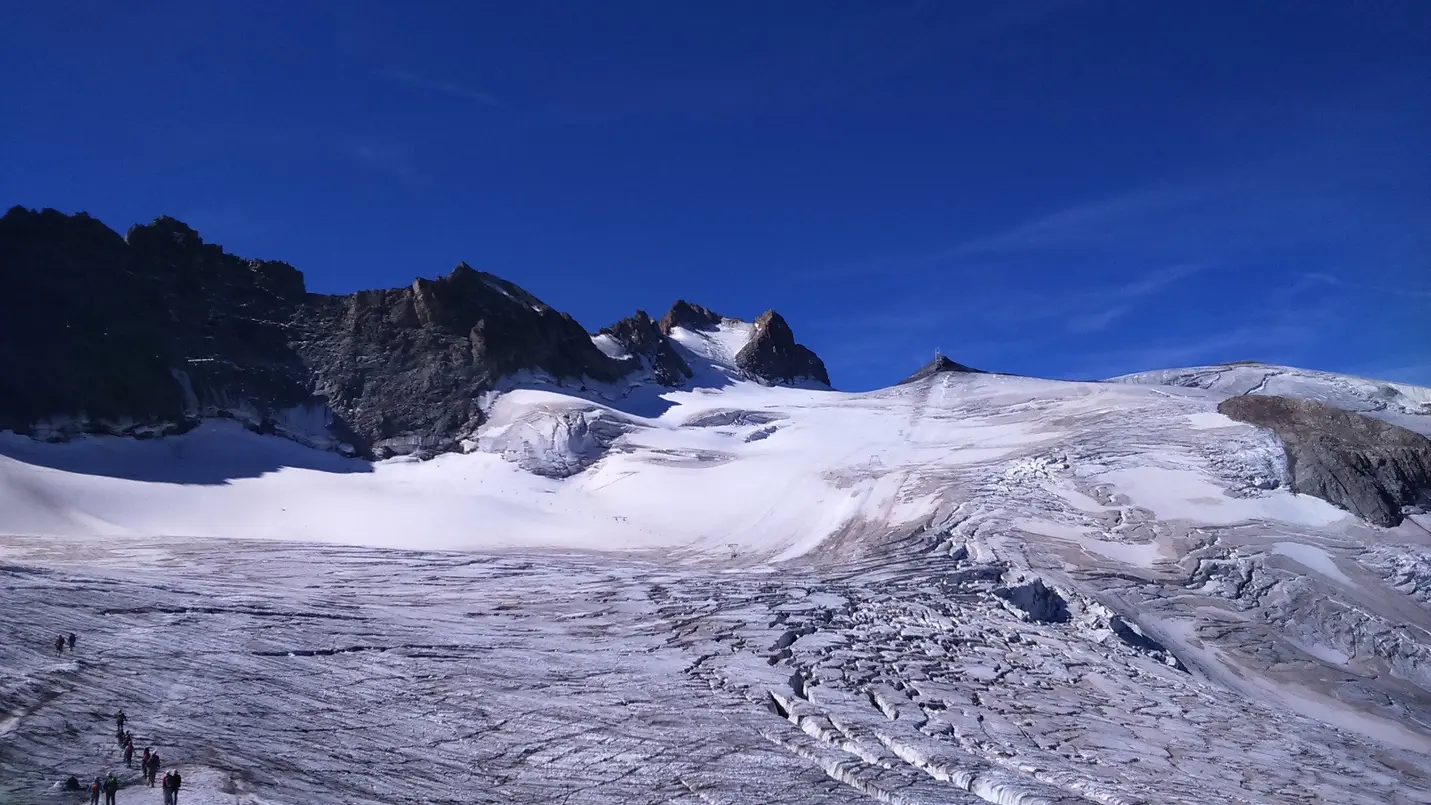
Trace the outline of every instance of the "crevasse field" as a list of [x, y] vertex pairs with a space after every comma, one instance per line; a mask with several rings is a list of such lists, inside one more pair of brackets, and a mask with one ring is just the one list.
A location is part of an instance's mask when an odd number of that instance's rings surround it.
[[[764, 387], [735, 379], [728, 367], [743, 334], [726, 327], [713, 335], [676, 331], [702, 376], [690, 391], [582, 389], [527, 383], [489, 400], [489, 420], [465, 454], [367, 464], [214, 421], [181, 436], [145, 441], [100, 437], [53, 445], [0, 433], [0, 803], [78, 802], [57, 783], [115, 770], [126, 783], [120, 803], [161, 801], [120, 759], [111, 718], [123, 706], [139, 746], [152, 746], [185, 775], [184, 803], [1051, 803], [1431, 803], [1431, 519], [1417, 515], [1396, 529], [1372, 528], [1323, 501], [1286, 492], [1283, 451], [1271, 435], [1216, 414], [1219, 399], [1251, 391], [1327, 399], [1428, 433], [1430, 390], [1271, 367], [1201, 368], [1093, 384], [953, 373], [865, 394]], [[53, 637], [74, 631], [78, 650], [55, 656]]]

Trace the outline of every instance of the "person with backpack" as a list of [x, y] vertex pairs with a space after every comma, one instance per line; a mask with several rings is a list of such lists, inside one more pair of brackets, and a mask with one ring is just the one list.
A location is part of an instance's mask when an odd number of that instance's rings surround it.
[[165, 773], [162, 783], [163, 801], [164, 805], [173, 805], [173, 793], [172, 782], [173, 772]]
[[116, 715], [117, 730], [121, 733], [123, 732], [125, 723], [127, 719], [124, 712], [121, 708]]
[[124, 759], [126, 764], [126, 768], [132, 768], [132, 761], [134, 750], [132, 739], [127, 739], [124, 748]]
[[68, 637], [68, 648], [73, 652], [75, 648], [76, 642], [76, 633], [71, 632]]
[[105, 780], [104, 786], [105, 800], [105, 805], [115, 805], [116, 794], [119, 786], [118, 781], [114, 774], [110, 773]]
[[182, 780], [180, 773], [175, 769], [171, 774], [170, 805], [178, 805], [178, 795]]
[[62, 656], [65, 645], [65, 638], [62, 636], [56, 638], [55, 645], [57, 655]]
[[103, 786], [102, 778], [96, 777], [91, 784], [89, 789], [91, 805], [99, 805], [100, 796]]
[[146, 773], [147, 777], [148, 787], [154, 787], [157, 774], [160, 768], [161, 762], [160, 756], [155, 751], [150, 757]]

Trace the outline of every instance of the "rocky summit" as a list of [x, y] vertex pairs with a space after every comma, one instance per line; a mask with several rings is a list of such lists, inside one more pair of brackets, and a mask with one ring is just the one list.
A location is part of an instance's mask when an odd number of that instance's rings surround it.
[[737, 354], [736, 363], [748, 377], [768, 383], [791, 383], [801, 381], [811, 381], [824, 385], [830, 385], [824, 362], [809, 349], [796, 342], [792, 330], [783, 318], [773, 310], [768, 310], [755, 320], [753, 337]]
[[901, 381], [899, 385], [907, 385], [941, 373], [949, 372], [964, 373], [976, 373], [981, 371], [956, 362], [941, 354]]
[[[91, 216], [15, 207], [0, 219], [0, 276], [14, 301], [0, 318], [0, 428], [58, 441], [83, 432], [146, 436], [183, 432], [207, 418], [237, 419], [252, 430], [287, 436], [309, 445], [374, 458], [403, 454], [429, 455], [458, 449], [483, 421], [480, 399], [506, 382], [557, 382], [619, 390], [633, 381], [676, 387], [693, 381], [693, 372], [668, 334], [675, 328], [712, 330], [728, 319], [682, 299], [656, 323], [644, 311], [601, 330], [619, 347], [605, 352], [579, 323], [506, 280], [461, 263], [444, 277], [415, 280], [409, 287], [333, 295], [307, 293], [301, 272], [285, 263], [235, 257], [172, 217], [133, 227], [122, 237]], [[741, 350], [740, 373], [761, 383], [829, 382], [821, 361], [795, 340], [786, 322], [771, 311], [757, 320], [753, 341]]]

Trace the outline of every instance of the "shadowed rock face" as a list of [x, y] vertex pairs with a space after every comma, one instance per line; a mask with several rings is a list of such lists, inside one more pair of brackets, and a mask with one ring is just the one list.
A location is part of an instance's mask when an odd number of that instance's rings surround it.
[[814, 352], [796, 342], [789, 326], [779, 314], [770, 309], [754, 321], [754, 332], [750, 340], [736, 355], [736, 366], [749, 377], [768, 383], [786, 383], [801, 380], [812, 380], [828, 386], [829, 380], [824, 364]]
[[1244, 395], [1223, 400], [1217, 410], [1233, 419], [1273, 430], [1284, 443], [1293, 491], [1316, 496], [1375, 524], [1390, 527], [1403, 522], [1402, 507], [1431, 505], [1431, 440], [1404, 428], [1359, 414], [1311, 401], [1274, 396]]
[[634, 361], [617, 361], [602, 354], [579, 324], [509, 282], [463, 264], [438, 280], [419, 279], [404, 289], [360, 292], [349, 296], [312, 296], [307, 300], [294, 346], [311, 372], [314, 390], [368, 444], [373, 455], [440, 452], [454, 448], [482, 422], [477, 398], [502, 378], [526, 370], [555, 376], [613, 382], [635, 368]]
[[942, 355], [940, 355], [900, 382], [899, 385], [912, 383], [937, 374], [949, 372], [968, 373], [981, 373], [981, 371], [955, 362]]
[[242, 260], [202, 241], [192, 229], [170, 217], [132, 228], [124, 239], [91, 217], [14, 208], [0, 219], [0, 278], [13, 300], [0, 317], [0, 427], [24, 431], [44, 421], [55, 435], [91, 430], [132, 433], [184, 430], [196, 416], [239, 416], [260, 428], [273, 423], [275, 411], [299, 405], [310, 399], [302, 361], [288, 346], [290, 322], [306, 297], [301, 273], [283, 263]]
[[602, 334], [609, 335], [624, 347], [628, 353], [642, 360], [660, 384], [667, 386], [678, 386], [693, 375], [692, 370], [676, 351], [663, 332], [644, 310], [638, 310], [635, 314], [601, 330]]
[[89, 216], [14, 208], [0, 219], [0, 279], [12, 300], [0, 318], [0, 428], [60, 439], [78, 433], [150, 434], [185, 430], [204, 417], [235, 417], [256, 430], [277, 432], [328, 447], [342, 441], [371, 456], [451, 450], [481, 421], [476, 400], [502, 378], [527, 370], [558, 377], [612, 382], [639, 368], [638, 360], [615, 361], [599, 351], [579, 324], [512, 284], [464, 265], [439, 280], [419, 279], [407, 288], [332, 296], [307, 294], [300, 272], [284, 263], [246, 260], [227, 254], [179, 221], [165, 217], [120, 236]]

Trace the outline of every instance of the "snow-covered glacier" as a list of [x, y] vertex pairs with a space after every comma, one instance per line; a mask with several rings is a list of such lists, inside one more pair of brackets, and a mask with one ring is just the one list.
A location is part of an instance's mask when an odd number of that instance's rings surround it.
[[[1282, 448], [1273, 435], [1216, 413], [1219, 400], [1258, 389], [1190, 370], [1096, 384], [953, 372], [866, 394], [764, 386], [723, 371], [738, 343], [677, 331], [700, 382], [680, 390], [518, 383], [484, 401], [486, 423], [463, 453], [366, 463], [213, 420], [184, 435], [142, 441], [98, 436], [55, 445], [0, 433], [0, 801], [61, 802], [57, 782], [118, 768], [111, 716], [124, 706], [137, 739], [186, 771], [188, 802], [267, 803], [532, 802], [609, 803], [1431, 803], [1431, 519], [1415, 513], [1397, 528], [1375, 528], [1322, 500], [1288, 492]], [[1394, 387], [1400, 397], [1379, 407], [1364, 406], [1425, 434], [1427, 389]], [[1276, 393], [1326, 398], [1363, 389], [1351, 379], [1307, 373]], [[56, 657], [53, 637], [74, 631], [79, 646]], [[128, 787], [121, 802], [155, 798], [152, 790]]]

